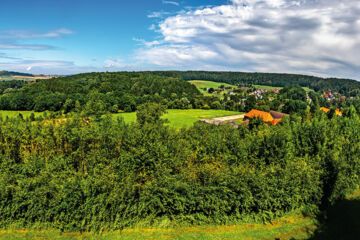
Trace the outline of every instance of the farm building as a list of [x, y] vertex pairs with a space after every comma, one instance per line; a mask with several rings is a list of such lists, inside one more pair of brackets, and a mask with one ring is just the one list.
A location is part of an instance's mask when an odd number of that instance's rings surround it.
[[247, 119], [258, 118], [262, 118], [264, 122], [270, 122], [274, 120], [274, 119], [271, 114], [267, 112], [261, 111], [254, 109], [251, 110], [251, 111], [246, 114], [244, 119], [246, 120]]
[[270, 112], [269, 112], [274, 119], [282, 119], [284, 117], [290, 117], [290, 115], [288, 114], [283, 113], [271, 110]]
[[244, 122], [243, 125], [248, 125], [249, 123], [249, 119], [256, 118], [262, 118], [264, 122], [267, 122], [274, 126], [281, 122], [284, 117], [289, 117], [289, 115], [284, 113], [274, 111], [266, 112], [253, 109], [245, 115], [245, 119], [248, 120]]

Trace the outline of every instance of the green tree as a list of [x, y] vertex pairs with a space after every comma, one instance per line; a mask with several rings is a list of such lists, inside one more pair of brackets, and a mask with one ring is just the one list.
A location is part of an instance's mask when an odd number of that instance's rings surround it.
[[156, 103], [146, 103], [139, 106], [136, 113], [137, 118], [137, 122], [141, 125], [150, 124], [161, 124], [166, 123], [166, 120], [161, 119], [161, 116], [166, 113], [166, 107]]

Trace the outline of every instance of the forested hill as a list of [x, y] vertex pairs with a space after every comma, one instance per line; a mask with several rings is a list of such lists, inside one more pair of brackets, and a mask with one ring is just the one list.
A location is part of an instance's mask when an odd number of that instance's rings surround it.
[[245, 86], [252, 85], [265, 85], [277, 87], [282, 87], [294, 84], [310, 88], [316, 91], [329, 90], [337, 91], [346, 96], [355, 96], [360, 94], [360, 82], [355, 80], [334, 78], [323, 78], [305, 75], [289, 74], [265, 73], [228, 72], [217, 72], [195, 71], [188, 71], [184, 72], [178, 71], [160, 71], [156, 72], [152, 72], [158, 75], [176, 77], [186, 80], [205, 80], [219, 82], [223, 82], [236, 85], [241, 84]]
[[[124, 110], [128, 112], [134, 111], [138, 105], [147, 102], [156, 102], [174, 108], [190, 108], [190, 103], [194, 101], [194, 98], [201, 95], [195, 86], [178, 78], [165, 77], [147, 73], [133, 72], [116, 72], [114, 73], [106, 72], [104, 73], [87, 73], [70, 76], [39, 80], [37, 84], [24, 85], [24, 87], [8, 86], [0, 87], [0, 109], [5, 110], [25, 110], [46, 111], [44, 110], [57, 111], [62, 109], [66, 112], [76, 108], [76, 104], [83, 106], [87, 105], [89, 109], [97, 109], [92, 104], [97, 104], [99, 108], [106, 109], [107, 111], [116, 112], [119, 110]], [[19, 82], [12, 81], [14, 84]], [[101, 113], [101, 109], [97, 110]]]
[[0, 71], [0, 76], [23, 76], [30, 77], [34, 77], [34, 75], [33, 74], [23, 73], [18, 72], [6, 71]]

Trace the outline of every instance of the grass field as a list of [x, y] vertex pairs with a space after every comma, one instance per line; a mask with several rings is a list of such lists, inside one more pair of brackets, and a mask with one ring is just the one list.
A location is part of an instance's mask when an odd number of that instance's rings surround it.
[[273, 222], [272, 224], [247, 224], [216, 226], [192, 227], [187, 227], [156, 229], [127, 229], [120, 231], [99, 234], [91, 233], [62, 233], [59, 231], [33, 231], [29, 230], [21, 231], [0, 231], [0, 240], [40, 239], [44, 240], [57, 239], [66, 240], [70, 239], [79, 240], [127, 240], [156, 240], [181, 239], [186, 240], [199, 239], [204, 240], [243, 239], [309, 239], [311, 232], [315, 230], [315, 221], [309, 218], [305, 218], [298, 215], [285, 217]]
[[32, 77], [28, 76], [0, 76], [0, 81], [8, 81], [15, 80], [30, 81], [34, 81], [38, 79], [48, 79], [53, 77], [51, 76], [36, 76]]
[[[168, 119], [170, 126], [179, 129], [184, 127], [186, 128], [192, 126], [193, 124], [201, 119], [210, 119], [215, 117], [219, 117], [235, 115], [242, 114], [234, 111], [216, 110], [205, 110], [197, 109], [179, 110], [175, 110], [169, 109], [163, 117], [164, 119]], [[31, 113], [35, 113], [35, 117], [43, 116], [44, 112], [20, 111], [9, 111], [1, 110], [0, 115], [2, 118], [6, 118], [6, 116], [10, 118], [14, 118], [18, 117], [20, 113], [26, 118], [30, 117]], [[119, 118], [117, 117], [122, 117], [126, 123], [136, 122], [136, 112], [131, 113], [123, 113], [113, 114], [114, 119]]]
[[[218, 86], [224, 85], [224, 87], [238, 88], [236, 87], [238, 86], [228, 84], [226, 83], [218, 82], [208, 81], [196, 80], [192, 80], [194, 81], [189, 81], [189, 82], [197, 87], [199, 91], [205, 95], [209, 96], [214, 94], [207, 93], [209, 92], [205, 90], [202, 89], [205, 88], [212, 88], [217, 89], [220, 87]], [[225, 90], [225, 92], [228, 92], [232, 90], [230, 90]], [[223, 91], [222, 96], [224, 93]]]
[[228, 84], [226, 83], [219, 82], [205, 81], [198, 80], [194, 80], [192, 81], [188, 81], [192, 84], [199, 88], [213, 88], [215, 89], [220, 87], [218, 86], [225, 85], [223, 86], [227, 87], [237, 88], [237, 86]]
[[284, 87], [276, 87], [272, 86], [258, 85], [253, 85], [254, 88], [259, 89], [281, 89]]
[[[228, 84], [226, 83], [217, 82], [209, 81], [194, 80], [189, 82], [195, 85], [199, 90], [199, 91], [205, 95], [213, 95], [211, 94], [210, 94], [206, 91], [201, 88], [212, 88], [216, 89], [219, 88], [220, 85], [225, 85], [223, 86], [228, 87], [237, 88], [237, 86]], [[262, 85], [254, 85], [252, 86], [258, 89], [281, 89], [284, 87], [278, 87]], [[305, 87], [302, 88], [307, 92], [314, 91], [312, 89]], [[227, 90], [226, 92], [228, 92]]]
[[35, 117], [42, 116], [43, 116], [43, 113], [41, 112], [24, 111], [12, 111], [0, 110], [0, 115], [2, 118], [6, 118], [6, 116], [10, 118], [13, 118], [18, 117], [20, 113], [22, 114], [24, 118], [30, 117], [31, 113], [34, 113]]
[[[177, 110], [169, 109], [163, 118], [168, 120], [170, 126], [179, 129], [184, 127], [186, 128], [192, 126], [193, 124], [201, 119], [210, 119], [216, 117], [228, 116], [241, 114], [242, 113], [232, 111], [218, 110], [207, 110], [195, 109], [181, 110]], [[136, 121], [136, 113], [121, 113], [117, 114], [113, 114], [114, 118], [122, 117], [126, 123], [128, 123]]]

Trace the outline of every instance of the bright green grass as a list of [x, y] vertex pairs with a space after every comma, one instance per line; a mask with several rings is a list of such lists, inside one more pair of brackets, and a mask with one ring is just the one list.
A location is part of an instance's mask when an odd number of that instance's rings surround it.
[[304, 218], [298, 215], [282, 218], [270, 224], [245, 224], [221, 226], [187, 227], [181, 227], [169, 229], [163, 229], [159, 228], [153, 229], [126, 229], [122, 231], [111, 232], [99, 234], [89, 233], [80, 234], [80, 233], [61, 233], [57, 231], [0, 231], [0, 239], [8, 240], [17, 239], [37, 239], [48, 240], [52, 239], [71, 240], [96, 240], [146, 240], [164, 240], [171, 239], [186, 240], [199, 239], [206, 240], [239, 239], [273, 239], [277, 238], [284, 239], [308, 239], [311, 231], [315, 229], [315, 220], [308, 218]]
[[[216, 89], [219, 88], [220, 85], [224, 85], [226, 87], [237, 88], [237, 86], [228, 84], [226, 83], [217, 82], [209, 81], [194, 80], [189, 82], [195, 85], [198, 89], [201, 92], [205, 95], [209, 96], [210, 95], [217, 95], [215, 94], [210, 94], [205, 90], [202, 89], [204, 88], [212, 88]], [[284, 87], [278, 87], [262, 85], [253, 85], [254, 88], [259, 89], [281, 89]], [[307, 87], [303, 87], [304, 90], [308, 93], [313, 90]], [[225, 91], [226, 93], [230, 91], [232, 90], [227, 90]], [[221, 93], [224, 94], [224, 93], [225, 92]]]
[[[220, 87], [218, 86], [224, 85], [224, 87], [238, 88], [237, 87], [237, 86], [225, 83], [220, 82], [206, 81], [198, 80], [194, 80], [192, 81], [188, 81], [192, 84], [195, 85], [200, 92], [207, 96], [218, 95], [216, 94], [211, 94], [207, 92], [209, 91], [202, 89], [205, 88], [212, 88], [217, 89]], [[231, 91], [231, 89], [229, 90], [227, 89], [221, 93], [221, 96], [225, 94], [223, 93], [227, 93]]]
[[258, 85], [253, 85], [254, 88], [259, 89], [281, 89], [284, 87], [276, 87], [272, 86]]
[[18, 117], [20, 113], [22, 114], [24, 118], [26, 118], [30, 117], [31, 113], [34, 113], [35, 117], [43, 116], [44, 113], [42, 112], [23, 111], [12, 111], [0, 110], [0, 116], [2, 116], [2, 118], [6, 118], [6, 116], [10, 118], [14, 118]]
[[[254, 88], [261, 89], [281, 89], [284, 87], [275, 87], [271, 86], [259, 85], [254, 85], [253, 84]], [[308, 94], [310, 91], [314, 91], [313, 90], [307, 87], [302, 87]]]
[[212, 88], [216, 89], [220, 87], [218, 86], [224, 85], [226, 87], [237, 88], [237, 86], [228, 84], [226, 83], [218, 82], [208, 81], [194, 80], [189, 82], [195, 85], [196, 87], [201, 88]]
[[[228, 116], [242, 114], [239, 112], [220, 110], [205, 110], [197, 109], [179, 110], [175, 110], [169, 109], [163, 117], [164, 119], [168, 119], [170, 126], [179, 129], [184, 127], [186, 128], [192, 126], [193, 124], [201, 119], [210, 119], [216, 117]], [[113, 114], [114, 118], [122, 117], [126, 123], [135, 122], [136, 120], [136, 113], [121, 113], [117, 114]]]

